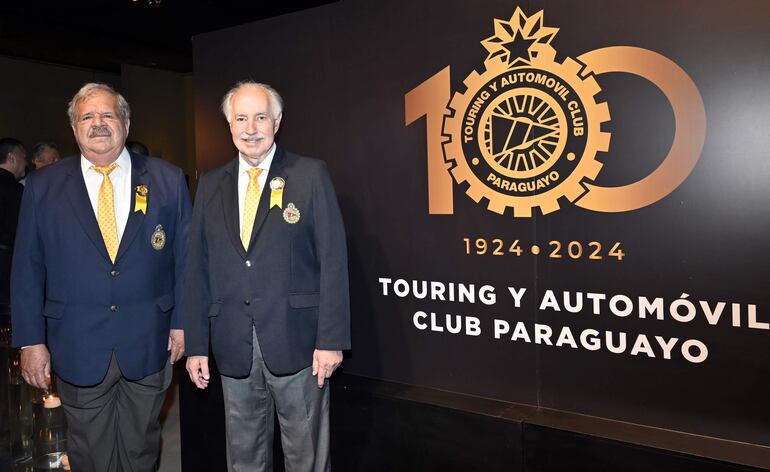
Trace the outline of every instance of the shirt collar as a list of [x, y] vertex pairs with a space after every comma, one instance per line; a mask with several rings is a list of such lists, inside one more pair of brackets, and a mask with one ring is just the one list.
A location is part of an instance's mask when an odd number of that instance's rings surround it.
[[[267, 155], [260, 164], [255, 167], [262, 169], [264, 174], [268, 172], [274, 156], [276, 149], [276, 145], [274, 142]], [[255, 166], [250, 165], [239, 151], [239, 175], [248, 172], [248, 170]]]
[[[131, 161], [130, 156], [125, 146], [122, 151], [114, 162], [117, 163], [117, 169], [112, 172], [119, 171], [130, 171], [131, 167]], [[84, 174], [95, 164], [92, 163], [81, 154], [80, 165], [81, 163], [81, 168]]]

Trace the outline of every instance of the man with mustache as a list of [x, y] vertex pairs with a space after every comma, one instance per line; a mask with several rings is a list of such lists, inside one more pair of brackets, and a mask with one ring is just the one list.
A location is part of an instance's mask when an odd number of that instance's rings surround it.
[[12, 272], [12, 332], [14, 346], [23, 346], [21, 365], [24, 379], [36, 388], [48, 388], [52, 368], [57, 373], [57, 385], [68, 423], [67, 449], [72, 469], [79, 472], [154, 471], [160, 446], [159, 411], [171, 378], [171, 365], [184, 354], [181, 308], [182, 282], [191, 206], [181, 169], [164, 161], [128, 152], [124, 146], [130, 124], [130, 109], [124, 98], [107, 85], [91, 83], [83, 86], [71, 100], [67, 114], [81, 153], [33, 173], [28, 180], [22, 201]]
[[326, 380], [342, 362], [342, 350], [350, 347], [348, 279], [345, 234], [336, 196], [324, 162], [284, 151], [273, 142], [282, 120], [282, 98], [268, 85], [242, 81], [225, 95], [222, 105], [239, 156], [201, 177], [193, 209], [185, 300], [185, 329], [188, 353], [187, 370], [196, 387], [207, 388], [209, 380], [209, 340], [222, 377], [226, 419], [228, 468], [232, 471], [271, 471], [274, 412], [278, 413], [286, 471], [330, 471], [329, 446], [329, 386]]

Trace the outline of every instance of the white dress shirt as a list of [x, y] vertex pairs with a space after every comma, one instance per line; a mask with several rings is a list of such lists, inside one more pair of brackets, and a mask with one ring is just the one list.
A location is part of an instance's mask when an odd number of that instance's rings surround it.
[[[117, 166], [109, 175], [113, 188], [115, 213], [118, 236], [118, 242], [120, 242], [125, 229], [130, 212], [131, 196], [131, 160], [128, 151], [124, 148], [116, 161]], [[88, 193], [91, 205], [95, 214], [98, 219], [98, 206], [99, 192], [103, 179], [102, 174], [91, 168], [93, 164], [81, 155], [81, 169]]]
[[[243, 211], [249, 179], [248, 170], [254, 167], [246, 161], [244, 157], [239, 153], [238, 189], [239, 221], [239, 226], [240, 234], [242, 234], [243, 216]], [[266, 157], [256, 168], [264, 169], [258, 178], [259, 189], [260, 198], [267, 182], [267, 178], [272, 161], [275, 153], [276, 147], [274, 142]]]

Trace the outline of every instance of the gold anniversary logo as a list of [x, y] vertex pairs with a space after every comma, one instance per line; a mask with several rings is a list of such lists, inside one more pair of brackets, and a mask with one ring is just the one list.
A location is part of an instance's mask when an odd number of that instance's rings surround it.
[[[542, 10], [528, 17], [518, 6], [510, 20], [494, 19], [494, 34], [480, 42], [487, 52], [483, 72], [473, 71], [464, 79], [465, 90], [450, 96], [450, 66], [444, 69], [405, 95], [406, 126], [425, 115], [427, 123], [429, 213], [434, 214], [453, 214], [453, 183], [464, 185], [466, 193], [477, 203], [485, 202], [490, 211], [503, 215], [509, 207], [515, 217], [530, 217], [536, 207], [544, 214], [556, 211], [564, 199], [586, 209], [603, 212], [621, 212], [641, 208], [662, 199], [682, 183], [699, 159], [705, 136], [705, 110], [698, 90], [687, 74], [677, 65], [658, 53], [637, 47], [615, 46], [591, 51], [578, 57], [559, 60], [552, 44], [558, 28], [544, 26]], [[661, 89], [674, 110], [676, 133], [669, 153], [652, 173], [637, 182], [617, 187], [601, 187], [592, 183], [605, 163], [612, 166], [619, 157], [608, 154], [611, 135], [601, 127], [611, 119], [609, 104], [596, 100], [601, 89], [597, 77], [608, 72], [625, 72], [643, 77]]]

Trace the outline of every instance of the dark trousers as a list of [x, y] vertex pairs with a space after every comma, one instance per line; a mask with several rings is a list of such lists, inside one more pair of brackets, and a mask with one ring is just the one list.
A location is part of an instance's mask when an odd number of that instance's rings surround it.
[[107, 374], [101, 383], [92, 387], [81, 387], [70, 384], [57, 378], [57, 386], [68, 422], [67, 445], [68, 455], [72, 470], [79, 472], [148, 472], [155, 471], [160, 448], [161, 427], [159, 419], [160, 409], [172, 377], [172, 371], [170, 363], [160, 371], [133, 382], [124, 378], [113, 354]]
[[241, 379], [222, 376], [222, 383], [225, 407], [228, 469], [232, 472], [256, 472], [273, 470], [272, 444], [274, 429], [274, 413], [277, 412], [280, 426], [285, 468], [286, 472], [326, 472], [330, 470], [329, 444], [329, 387], [327, 383], [323, 388], [319, 388], [310, 366], [293, 375], [277, 376], [271, 373], [264, 363], [255, 332], [253, 338], [253, 355], [251, 371], [248, 377]]

